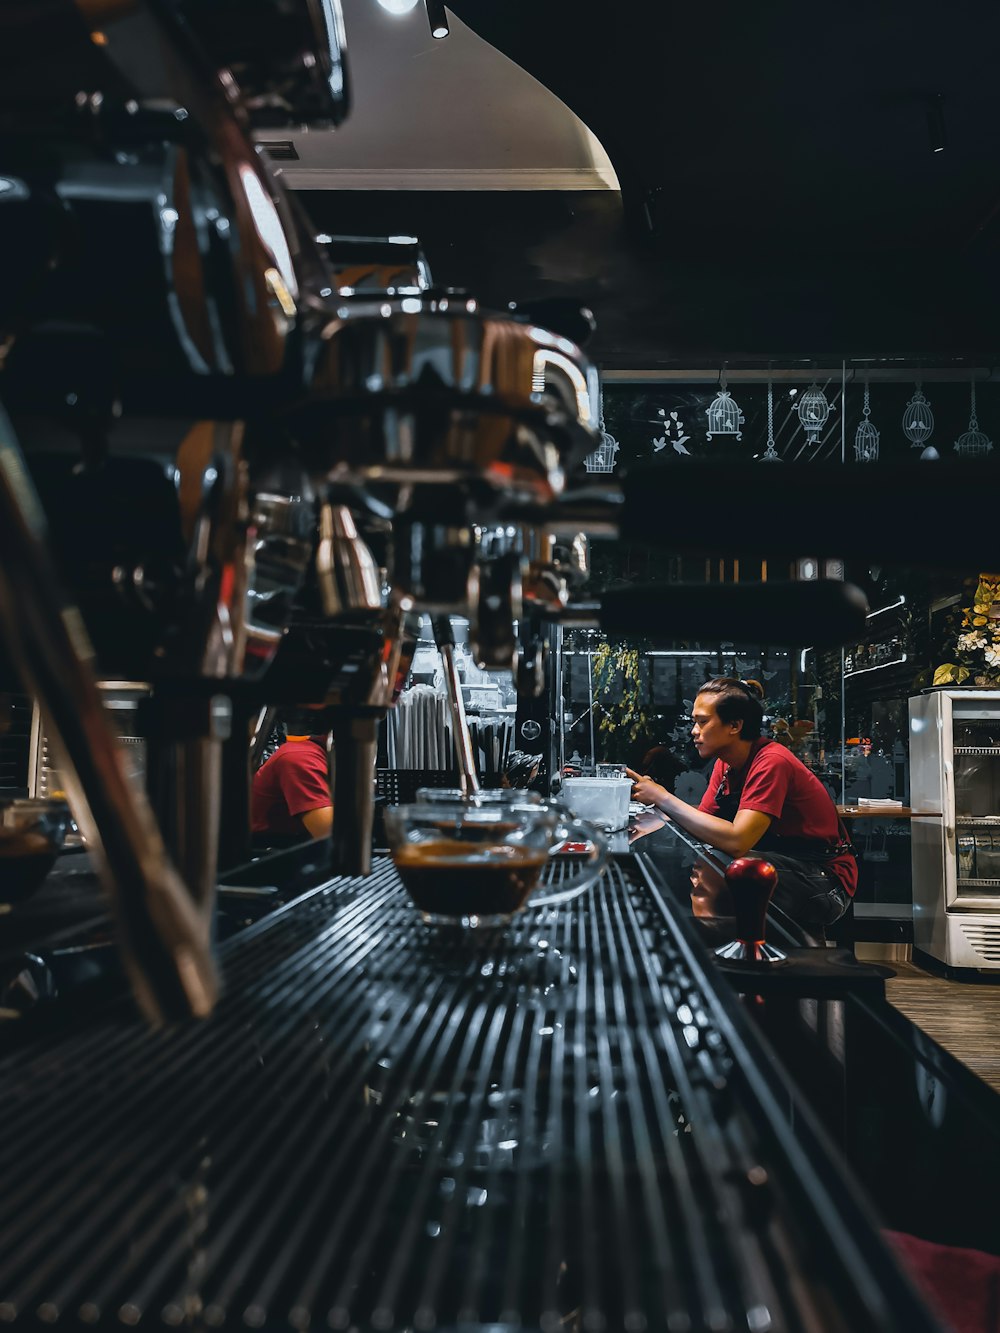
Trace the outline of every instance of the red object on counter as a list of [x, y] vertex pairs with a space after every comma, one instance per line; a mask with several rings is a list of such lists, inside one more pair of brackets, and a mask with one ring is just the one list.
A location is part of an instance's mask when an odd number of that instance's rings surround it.
[[996, 1333], [1000, 1325], [1000, 1258], [982, 1251], [939, 1244], [904, 1233], [887, 1230], [883, 1232], [915, 1285], [951, 1333]]
[[778, 881], [778, 873], [769, 861], [751, 857], [741, 857], [731, 862], [725, 873], [725, 880], [731, 896], [736, 927], [736, 939], [715, 950], [716, 955], [725, 961], [758, 965], [774, 965], [786, 962], [786, 954], [765, 941], [765, 928], [767, 907]]
[[758, 858], [742, 857], [733, 861], [724, 872], [733, 899], [737, 938], [749, 946], [762, 943], [765, 937], [765, 925], [767, 908], [778, 881], [777, 871], [770, 862]]

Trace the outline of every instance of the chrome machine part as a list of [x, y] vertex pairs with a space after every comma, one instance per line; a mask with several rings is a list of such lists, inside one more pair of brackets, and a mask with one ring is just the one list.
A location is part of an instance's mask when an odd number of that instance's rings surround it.
[[[109, 9], [95, 0], [80, 0], [78, 8], [88, 30], [90, 53], [80, 55], [78, 79], [94, 78], [76, 117], [94, 136], [121, 143], [121, 173], [138, 189], [147, 177], [168, 288], [168, 307], [179, 345], [195, 374], [272, 375], [294, 371], [301, 358], [301, 326], [312, 289], [319, 290], [325, 267], [311, 237], [247, 136], [248, 120], [237, 83], [227, 68], [214, 68], [173, 10], [137, 0]], [[77, 172], [63, 188], [83, 197], [88, 191], [86, 172]], [[158, 144], [162, 162], [155, 180], [139, 168], [157, 155], [153, 145]], [[91, 189], [108, 189], [103, 173], [94, 170]], [[64, 107], [55, 106], [56, 115], [65, 118]]]
[[522, 591], [525, 562], [515, 553], [481, 561], [478, 566], [478, 594], [470, 609], [469, 632], [470, 646], [479, 666], [488, 669], [513, 669], [517, 655], [516, 626], [522, 616]]
[[260, 709], [253, 721], [250, 731], [249, 765], [251, 773], [255, 772], [263, 761], [268, 743], [278, 719], [279, 711], [275, 705], [264, 705]]
[[319, 235], [317, 240], [332, 271], [335, 291], [341, 296], [372, 293], [416, 295], [431, 288], [432, 282], [429, 266], [417, 239], [413, 237], [398, 236], [381, 238], [359, 236]]
[[539, 516], [564, 489], [566, 473], [592, 451], [598, 431], [597, 375], [575, 344], [526, 320], [485, 312], [464, 293], [431, 291], [341, 300], [325, 329], [307, 401], [290, 415], [289, 425], [318, 484], [352, 485], [396, 511], [388, 578], [422, 610], [482, 615], [486, 632], [480, 635], [483, 660], [493, 665], [509, 665], [513, 657], [514, 625], [520, 599], [516, 564], [508, 576], [476, 568], [478, 533], [512, 505]]
[[250, 124], [257, 130], [309, 125], [314, 128], [341, 124], [351, 109], [341, 0], [303, 0], [291, 4], [284, 0], [215, 0], [208, 6], [196, 0], [173, 0], [217, 69], [235, 81]]
[[322, 503], [319, 513], [319, 540], [316, 556], [317, 580], [324, 614], [331, 618], [368, 612], [378, 612], [381, 608], [381, 581], [378, 566], [370, 550], [359, 534], [353, 515], [347, 506]]
[[315, 546], [315, 508], [307, 481], [303, 476], [299, 485], [286, 481], [289, 490], [284, 493], [258, 490], [252, 501], [246, 553], [248, 570], [245, 626], [246, 644], [243, 660], [243, 676], [259, 676], [269, 666], [280, 644]]
[[353, 658], [344, 657], [332, 675], [326, 702], [331, 705], [336, 745], [332, 785], [334, 820], [331, 842], [331, 863], [335, 873], [369, 874], [371, 866], [372, 832], [374, 817], [374, 777], [377, 747], [377, 725], [397, 696], [401, 661], [408, 648], [407, 620], [414, 607], [409, 599], [394, 594], [376, 621], [350, 639], [341, 630], [336, 641], [358, 646]]
[[763, 966], [773, 966], [787, 961], [787, 954], [778, 948], [765, 941], [748, 941], [736, 939], [714, 950], [717, 957], [728, 962], [737, 962]]
[[206, 1015], [213, 1007], [216, 985], [210, 950], [211, 899], [192, 897], [170, 862], [154, 815], [143, 794], [129, 784], [119, 757], [117, 740], [97, 687], [89, 642], [78, 612], [62, 600], [48, 556], [45, 523], [7, 416], [0, 408], [0, 632], [28, 690], [42, 701], [49, 736], [57, 749], [72, 808], [95, 855], [104, 885], [116, 910], [125, 961], [137, 999], [148, 1017], [157, 1021]]
[[397, 488], [423, 483], [460, 485], [486, 509], [504, 500], [546, 505], [564, 490], [566, 470], [581, 462], [598, 438], [597, 373], [573, 342], [531, 324], [482, 311], [475, 300], [462, 294], [426, 292], [419, 295], [342, 300], [322, 334], [324, 346], [311, 379], [309, 401], [295, 417], [296, 430], [317, 465], [376, 487]]
[[548, 658], [548, 644], [533, 633], [528, 635], [522, 634], [517, 661], [515, 680], [518, 694], [526, 698], [540, 698], [544, 691], [546, 676], [546, 665]]
[[371, 715], [348, 715], [342, 724], [338, 722], [335, 733], [336, 753], [334, 757], [332, 783], [334, 822], [331, 838], [331, 869], [334, 874], [368, 875], [371, 871], [372, 835], [374, 816], [374, 777], [377, 753], [377, 737], [378, 717]]
[[[248, 136], [249, 119], [222, 47], [235, 40], [245, 88], [258, 100], [266, 93], [268, 57], [290, 45], [277, 35], [283, 14], [313, 21], [309, 3], [252, 4], [253, 12], [271, 11], [274, 46], [258, 42], [268, 25], [249, 20], [236, 39], [217, 27], [219, 46], [208, 60], [178, 7], [136, 0], [113, 6], [84, 0], [58, 8], [13, 4], [0, 21], [0, 161], [29, 201], [40, 174], [66, 212], [98, 208], [99, 225], [51, 253], [74, 262], [74, 282], [50, 285], [46, 310], [78, 327], [80, 308], [93, 309], [108, 327], [83, 329], [94, 345], [111, 347], [139, 383], [145, 410], [195, 418], [177, 453], [175, 547], [150, 578], [143, 555], [111, 572], [107, 597], [119, 592], [117, 634], [126, 643], [139, 612], [163, 630], [147, 665], [152, 682], [150, 776], [164, 832], [188, 881], [189, 897], [171, 867], [146, 802], [125, 790], [104, 731], [82, 630], [70, 652], [40, 525], [25, 518], [25, 478], [8, 468], [11, 558], [3, 579], [39, 584], [33, 624], [8, 628], [13, 650], [70, 762], [66, 774], [94, 845], [103, 845], [136, 991], [149, 1014], [174, 1017], [210, 1009], [214, 984], [207, 949], [217, 856], [221, 746], [229, 722], [231, 681], [266, 665], [280, 637], [281, 622], [254, 620], [262, 600], [285, 606], [306, 562], [292, 553], [293, 572], [274, 570], [268, 528], [282, 506], [259, 499], [252, 523], [240, 417], [295, 395], [302, 387], [305, 344], [320, 324], [326, 264]], [[45, 393], [46, 325], [32, 325], [32, 304], [19, 293], [1, 310], [5, 394]], [[165, 287], [159, 321], [133, 292], [131, 268], [100, 261], [101, 250], [135, 253], [135, 203], [149, 204]], [[343, 89], [338, 0], [323, 6], [321, 59], [301, 60], [309, 51], [294, 39], [300, 63], [326, 77], [334, 120]], [[89, 287], [63, 310], [59, 300], [78, 280]], [[257, 40], [262, 83], [249, 68], [248, 51]], [[191, 28], [213, 21], [192, 5]], [[275, 576], [286, 592], [276, 597], [267, 585]], [[3, 213], [1, 231], [17, 214]]]

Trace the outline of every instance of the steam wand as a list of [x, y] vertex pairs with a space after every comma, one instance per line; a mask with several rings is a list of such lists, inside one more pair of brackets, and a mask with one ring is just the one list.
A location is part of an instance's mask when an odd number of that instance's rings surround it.
[[453, 723], [455, 751], [459, 769], [459, 783], [465, 795], [479, 794], [480, 786], [474, 760], [471, 741], [461, 688], [456, 669], [454, 656], [455, 640], [449, 616], [439, 615], [432, 618], [433, 633], [442, 659], [446, 692]]

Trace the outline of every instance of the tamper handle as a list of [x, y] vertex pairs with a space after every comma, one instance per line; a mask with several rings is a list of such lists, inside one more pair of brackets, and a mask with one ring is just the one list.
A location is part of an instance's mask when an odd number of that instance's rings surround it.
[[733, 901], [736, 924], [736, 939], [716, 951], [717, 956], [730, 961], [770, 964], [786, 960], [784, 954], [765, 942], [767, 908], [778, 881], [777, 872], [771, 862], [755, 857], [739, 857], [726, 868], [725, 877]]

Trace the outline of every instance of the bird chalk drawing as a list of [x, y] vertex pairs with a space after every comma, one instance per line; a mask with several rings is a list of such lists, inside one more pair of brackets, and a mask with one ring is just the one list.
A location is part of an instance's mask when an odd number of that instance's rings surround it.
[[652, 443], [654, 452], [659, 453], [670, 444], [675, 452], [682, 455], [690, 455], [690, 451], [683, 446], [691, 437], [684, 432], [684, 424], [679, 418], [678, 411], [671, 411], [668, 415], [664, 409], [658, 409], [658, 416], [659, 420], [653, 419], [650, 424], [663, 427], [664, 434], [653, 439]]

